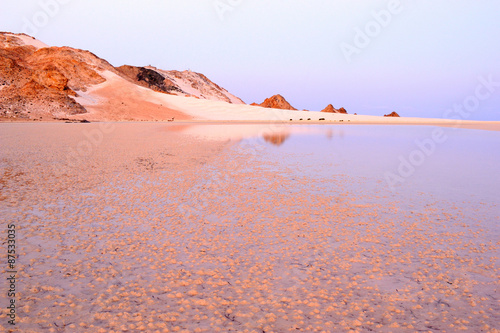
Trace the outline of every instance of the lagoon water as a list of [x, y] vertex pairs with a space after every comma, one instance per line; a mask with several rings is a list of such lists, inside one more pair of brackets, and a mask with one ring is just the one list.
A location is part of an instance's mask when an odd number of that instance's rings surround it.
[[[420, 126], [325, 125], [231, 125], [135, 123], [117, 123], [105, 128], [97, 124], [0, 124], [1, 182], [0, 213], [18, 228], [18, 305], [19, 327], [27, 331], [57, 331], [66, 326], [71, 332], [150, 331], [212, 332], [217, 331], [265, 332], [398, 331], [492, 331], [499, 328], [498, 303], [499, 198], [500, 132]], [[6, 330], [5, 311], [0, 324]], [[416, 142], [427, 142], [426, 148]]]
[[[500, 133], [495, 131], [426, 126], [328, 125], [298, 125], [294, 126], [270, 125], [198, 125], [191, 128], [186, 132], [206, 138], [215, 139], [212, 133], [216, 132], [219, 140], [238, 140], [237, 148], [247, 154], [250, 159], [258, 158], [261, 164], [278, 163], [276, 172], [292, 171], [312, 178], [343, 175], [363, 179], [365, 188], [390, 193], [401, 196], [422, 192], [443, 199], [468, 202], [472, 205], [482, 202], [499, 205], [500, 177], [498, 173], [500, 165]], [[439, 141], [434, 140], [435, 133], [439, 133]]]

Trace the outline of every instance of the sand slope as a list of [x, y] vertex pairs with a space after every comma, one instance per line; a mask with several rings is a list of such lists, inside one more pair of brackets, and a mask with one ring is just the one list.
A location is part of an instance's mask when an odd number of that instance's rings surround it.
[[85, 119], [93, 121], [141, 121], [139, 120], [153, 121], [157, 120], [164, 121], [174, 118], [178, 120], [188, 120], [193, 118], [179, 109], [171, 108], [161, 101], [161, 96], [166, 95], [137, 85], [126, 80], [110, 71], [106, 71], [101, 74], [107, 79], [104, 83], [92, 87], [86, 92], [78, 92], [79, 97], [75, 98], [77, 102], [84, 106], [87, 109], [88, 113], [70, 117], [73, 119]]

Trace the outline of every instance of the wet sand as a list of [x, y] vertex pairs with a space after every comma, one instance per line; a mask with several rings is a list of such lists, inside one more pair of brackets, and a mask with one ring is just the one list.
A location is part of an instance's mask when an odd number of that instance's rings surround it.
[[[418, 194], [414, 203], [386, 194], [364, 190], [364, 180], [346, 174], [329, 177], [314, 177], [298, 165], [269, 157], [263, 150], [231, 141], [202, 139], [165, 129], [165, 124], [146, 123], [84, 124], [13, 124], [0, 124], [1, 172], [0, 210], [6, 221], [17, 224], [19, 250], [18, 311], [20, 331], [43, 332], [432, 332], [495, 332], [499, 330], [498, 277], [498, 227], [482, 223], [498, 212], [498, 207], [485, 201], [479, 208]], [[0, 321], [0, 330], [9, 330], [4, 308]]]

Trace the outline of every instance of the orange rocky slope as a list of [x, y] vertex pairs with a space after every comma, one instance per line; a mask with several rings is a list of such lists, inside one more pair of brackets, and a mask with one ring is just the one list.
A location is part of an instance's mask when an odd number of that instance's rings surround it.
[[[76, 114], [86, 112], [84, 108], [70, 97], [77, 95], [70, 86], [73, 82], [64, 74], [65, 70], [74, 65], [66, 62], [67, 57], [57, 57], [56, 53], [67, 54], [69, 50], [55, 49], [40, 49], [32, 45], [25, 45], [22, 40], [13, 35], [1, 33], [0, 38], [0, 116], [8, 118], [44, 118], [50, 115], [49, 110], [64, 110], [68, 114]], [[98, 82], [100, 78], [95, 72], [94, 82]]]
[[[61, 119], [118, 120], [165, 120], [174, 117], [187, 119], [191, 117], [179, 112], [144, 100], [144, 94], [139, 94], [137, 85], [106, 61], [89, 52], [68, 47], [49, 47], [29, 36], [22, 34], [0, 33], [0, 120], [48, 120]], [[108, 82], [110, 77], [114, 77], [113, 82]]]
[[[184, 96], [192, 95], [201, 98], [228, 100], [243, 104], [241, 100], [221, 88], [201, 74], [196, 74], [194, 80], [199, 78], [200, 82], [192, 82], [194, 73], [188, 72], [179, 72], [178, 82], [172, 82], [159, 71], [142, 67], [123, 66], [119, 68], [114, 67], [106, 61], [89, 52], [68, 47], [50, 47], [27, 35], [0, 32], [0, 120], [51, 120], [63, 118], [97, 120], [167, 120], [172, 118], [181, 119], [191, 119], [189, 115], [166, 107], [156, 100], [154, 95], [159, 92]], [[188, 81], [190, 89], [189, 93], [185, 93], [177, 85]], [[203, 93], [197, 91], [193, 86], [203, 88]], [[190, 75], [185, 79], [183, 75]]]

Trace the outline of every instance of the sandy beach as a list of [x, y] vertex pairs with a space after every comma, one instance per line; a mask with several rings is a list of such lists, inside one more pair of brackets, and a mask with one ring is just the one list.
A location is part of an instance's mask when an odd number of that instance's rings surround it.
[[[498, 332], [498, 278], [498, 205], [485, 199], [475, 208], [460, 201], [411, 192], [412, 201], [385, 190], [375, 179], [364, 179], [348, 173], [328, 173], [336, 159], [309, 167], [307, 172], [300, 152], [276, 150], [282, 140], [251, 144], [237, 137], [233, 140], [207, 136], [221, 130], [193, 130], [187, 122], [184, 126], [161, 123], [103, 123], [81, 124], [45, 123], [0, 123], [1, 172], [0, 214], [17, 227], [18, 247], [18, 329], [27, 332], [459, 332]], [[3, 308], [0, 330], [10, 331], [6, 321], [7, 310]], [[255, 133], [257, 128], [239, 131]]]

